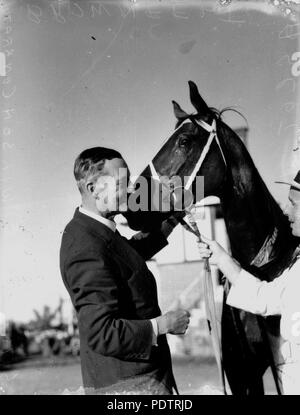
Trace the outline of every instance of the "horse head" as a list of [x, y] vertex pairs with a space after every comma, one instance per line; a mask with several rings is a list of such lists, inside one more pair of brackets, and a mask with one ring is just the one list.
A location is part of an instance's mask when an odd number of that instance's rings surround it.
[[[161, 148], [134, 183], [139, 183], [141, 178], [147, 179], [148, 184], [152, 183], [151, 189], [157, 185], [162, 183], [170, 186], [170, 192], [174, 186], [192, 195], [192, 203], [198, 202], [201, 198], [211, 195], [220, 196], [226, 177], [226, 163], [223, 151], [217, 137], [213, 136], [218, 114], [213, 108], [209, 108], [200, 95], [195, 82], [189, 81], [190, 100], [196, 111], [193, 115], [185, 112], [176, 101], [172, 101], [176, 122], [174, 133], [164, 142]], [[174, 209], [174, 204], [170, 205], [169, 211], [162, 212], [157, 206], [153, 208], [153, 198], [149, 192], [148, 211], [128, 211], [125, 215], [131, 228], [149, 230], [170, 215]], [[205, 185], [203, 189], [196, 189], [197, 185], [203, 185], [203, 181], [198, 182], [195, 178], [201, 176], [205, 179]], [[181, 198], [185, 199], [182, 193]], [[183, 210], [185, 205], [181, 205]]]
[[[273, 278], [281, 272], [289, 258], [297, 241], [292, 237], [287, 219], [270, 193], [258, 172], [243, 142], [238, 136], [221, 118], [222, 113], [207, 105], [201, 96], [195, 83], [189, 80], [190, 100], [196, 111], [192, 115], [183, 110], [177, 102], [172, 101], [176, 122], [174, 133], [164, 143], [158, 152], [143, 171], [136, 182], [143, 179], [155, 186], [149, 186], [147, 210], [133, 212], [129, 210], [125, 213], [129, 226], [133, 229], [147, 231], [160, 226], [162, 221], [172, 214], [174, 210], [186, 210], [185, 202], [179, 206], [171, 202], [167, 210], [160, 210], [161, 205], [153, 205], [153, 189], [163, 184], [169, 186], [161, 186], [160, 191], [166, 191], [168, 195], [178, 196], [178, 189], [184, 202], [182, 194], [187, 192], [191, 195], [192, 203], [198, 202], [201, 198], [212, 195], [219, 197], [233, 253], [240, 262], [244, 264], [260, 265], [270, 263], [272, 258], [282, 258], [278, 263], [278, 272], [272, 272]], [[177, 194], [173, 192], [174, 185], [177, 189]], [[196, 180], [202, 177], [202, 181]], [[170, 199], [174, 202], [174, 197]]]

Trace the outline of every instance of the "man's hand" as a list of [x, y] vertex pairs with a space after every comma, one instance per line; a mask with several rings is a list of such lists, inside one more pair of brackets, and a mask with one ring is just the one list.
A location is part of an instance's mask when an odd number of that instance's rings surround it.
[[198, 248], [201, 259], [205, 259], [208, 258], [212, 261], [211, 262], [215, 264], [219, 267], [223, 259], [223, 257], [229, 256], [228, 254], [221, 245], [219, 245], [216, 241], [208, 239], [202, 235], [201, 236], [202, 241], [198, 243]]
[[164, 235], [167, 238], [178, 224], [180, 219], [182, 219], [185, 215], [186, 213], [183, 211], [174, 211], [172, 215], [169, 218], [162, 222], [161, 229], [161, 231]]
[[202, 242], [198, 242], [198, 247], [201, 259], [209, 258], [223, 273], [229, 280], [233, 285], [238, 277], [241, 270], [240, 264], [233, 258], [215, 241], [208, 239], [201, 234]]
[[149, 232], [145, 233], [146, 232], [142, 232], [140, 231], [133, 235], [133, 238], [136, 240], [140, 240], [148, 236], [149, 234]]
[[157, 318], [158, 330], [158, 335], [169, 333], [172, 334], [185, 334], [188, 327], [190, 321], [189, 316], [190, 318], [190, 314], [187, 310], [178, 309], [180, 310], [170, 311], [161, 316]]

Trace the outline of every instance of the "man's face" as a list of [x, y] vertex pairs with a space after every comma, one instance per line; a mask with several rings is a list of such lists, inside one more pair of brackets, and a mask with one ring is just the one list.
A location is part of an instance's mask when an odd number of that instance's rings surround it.
[[287, 207], [285, 209], [285, 213], [288, 217], [292, 231], [292, 234], [297, 237], [300, 237], [300, 191], [295, 190], [291, 189], [289, 193], [289, 203]]
[[115, 158], [111, 160], [106, 160], [101, 174], [96, 181], [95, 186], [94, 194], [97, 195], [96, 203], [98, 211], [102, 213], [117, 213], [120, 211], [125, 211], [127, 208], [127, 189], [130, 172], [124, 160], [119, 158]]

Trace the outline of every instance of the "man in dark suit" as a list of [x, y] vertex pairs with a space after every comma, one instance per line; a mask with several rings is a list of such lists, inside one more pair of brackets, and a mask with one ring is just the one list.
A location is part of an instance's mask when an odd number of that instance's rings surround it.
[[142, 238], [132, 238], [128, 240], [118, 233], [113, 217], [120, 211], [122, 203], [126, 205], [129, 170], [121, 155], [114, 150], [98, 147], [83, 151], [76, 159], [74, 169], [75, 178], [82, 197], [82, 203], [65, 229], [62, 239], [60, 254], [60, 265], [62, 277], [77, 313], [80, 336], [82, 377], [86, 393], [101, 393], [172, 394], [176, 386], [172, 370], [171, 357], [165, 333], [184, 334], [189, 324], [189, 312], [182, 310], [170, 311], [162, 316], [158, 305], [156, 284], [154, 277], [147, 266], [145, 260], [149, 259], [168, 243], [166, 239], [174, 227], [169, 222], [163, 223], [161, 230], [156, 230]]

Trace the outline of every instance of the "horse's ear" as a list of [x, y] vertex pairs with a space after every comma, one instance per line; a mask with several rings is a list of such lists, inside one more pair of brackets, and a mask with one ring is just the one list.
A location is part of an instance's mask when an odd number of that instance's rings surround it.
[[175, 117], [180, 121], [187, 118], [188, 116], [188, 114], [183, 110], [181, 108], [177, 102], [173, 101], [172, 101]]
[[189, 84], [190, 92], [190, 99], [192, 104], [195, 108], [199, 114], [203, 114], [207, 113], [208, 109], [209, 109], [207, 105], [203, 99], [200, 95], [196, 84], [192, 81], [189, 81], [188, 84]]

